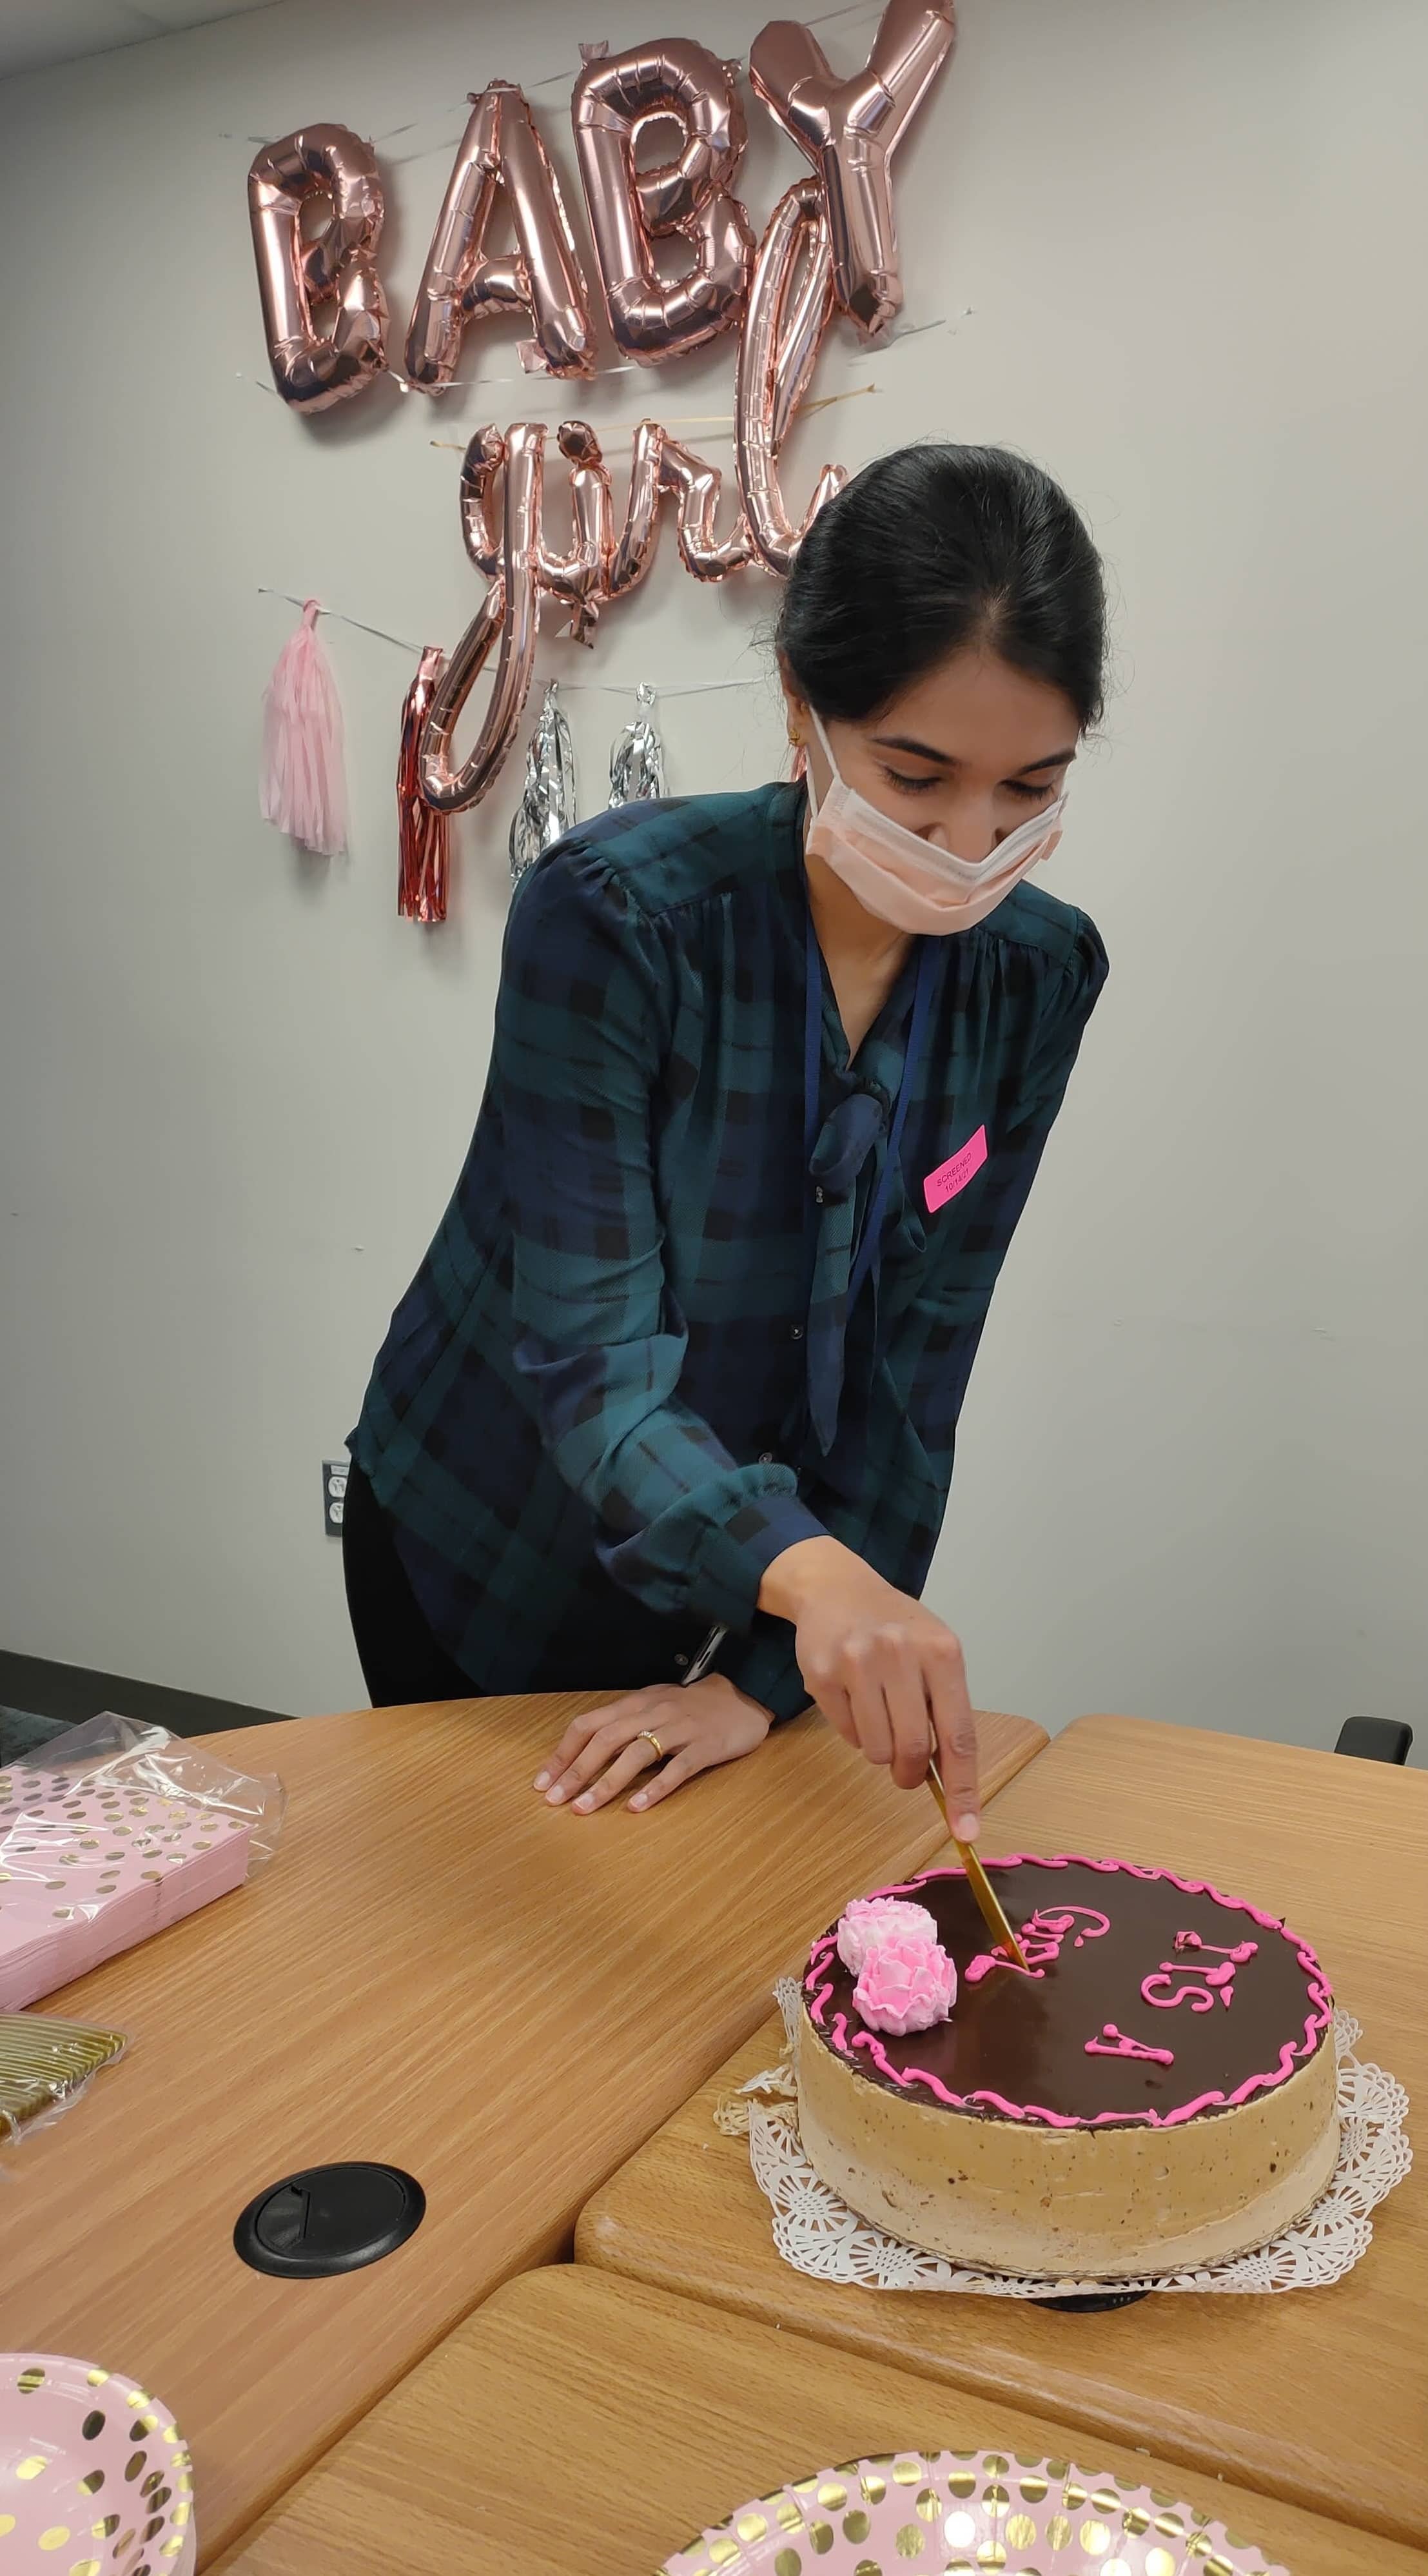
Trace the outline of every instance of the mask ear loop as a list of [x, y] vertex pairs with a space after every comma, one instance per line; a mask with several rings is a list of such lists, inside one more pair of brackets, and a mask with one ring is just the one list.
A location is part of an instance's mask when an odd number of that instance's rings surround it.
[[[799, 737], [799, 758], [794, 775], [806, 779], [808, 794], [808, 820], [810, 825], [816, 820], [821, 807], [808, 757], [807, 744]], [[809, 712], [812, 726], [829, 767], [831, 784], [835, 786], [843, 784], [822, 720], [810, 705]]]
[[[834, 756], [822, 720], [810, 705], [810, 717], [819, 745], [828, 764], [831, 783], [837, 785], [842, 783]], [[809, 775], [810, 813], [816, 815], [817, 807], [811, 771]]]

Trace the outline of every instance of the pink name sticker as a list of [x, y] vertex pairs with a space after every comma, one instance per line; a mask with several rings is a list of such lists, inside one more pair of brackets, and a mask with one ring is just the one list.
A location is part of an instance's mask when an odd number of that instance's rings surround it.
[[933, 1214], [963, 1190], [987, 1161], [988, 1151], [985, 1124], [962, 1147], [940, 1166], [926, 1176], [923, 1186], [927, 1210]]

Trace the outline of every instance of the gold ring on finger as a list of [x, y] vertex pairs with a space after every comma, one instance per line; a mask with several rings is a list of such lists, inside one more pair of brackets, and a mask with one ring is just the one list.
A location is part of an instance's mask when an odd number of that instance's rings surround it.
[[656, 1733], [649, 1729], [639, 1730], [639, 1740], [646, 1740], [651, 1746], [658, 1761], [662, 1761], [667, 1758], [665, 1749]]

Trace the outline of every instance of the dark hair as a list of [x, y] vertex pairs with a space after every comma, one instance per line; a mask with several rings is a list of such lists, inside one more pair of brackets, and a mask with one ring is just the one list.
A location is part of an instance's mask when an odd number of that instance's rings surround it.
[[1053, 684], [1069, 698], [1083, 729], [1099, 719], [1104, 697], [1105, 601], [1100, 561], [1088, 532], [1066, 495], [1040, 468], [1003, 449], [928, 443], [908, 446], [867, 465], [818, 513], [797, 552], [786, 585], [775, 641], [792, 680], [820, 716], [854, 722], [879, 714], [909, 685], [962, 647], [982, 645], [1018, 670]]

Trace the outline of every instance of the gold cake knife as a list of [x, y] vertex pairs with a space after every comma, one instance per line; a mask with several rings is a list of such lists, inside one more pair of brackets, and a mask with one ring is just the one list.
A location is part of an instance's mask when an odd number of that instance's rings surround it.
[[1029, 1972], [1027, 1961], [1017, 1936], [1007, 1918], [973, 1847], [959, 1840], [953, 1830], [944, 1786], [935, 1754], [929, 1754], [928, 1775], [940, 1804], [949, 1836], [954, 1844], [971, 1889], [995, 1947], [1002, 1948], [1023, 1971]]

